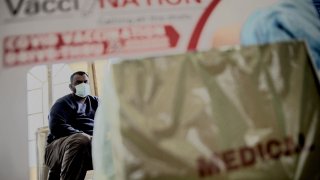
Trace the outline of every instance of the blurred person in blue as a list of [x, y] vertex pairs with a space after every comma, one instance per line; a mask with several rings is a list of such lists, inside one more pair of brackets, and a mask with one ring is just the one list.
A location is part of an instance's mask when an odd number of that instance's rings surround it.
[[92, 139], [95, 113], [98, 107], [98, 98], [90, 95], [89, 79], [88, 74], [82, 71], [77, 71], [71, 75], [69, 87], [72, 93], [58, 99], [52, 107], [50, 111], [48, 119], [50, 132], [47, 139], [47, 145], [45, 151], [45, 164], [50, 168], [48, 180], [84, 180], [87, 170], [93, 169], [92, 161], [91, 144]]
[[320, 0], [283, 0], [270, 7], [259, 10], [251, 15], [243, 26], [241, 32], [240, 42], [244, 45], [249, 45], [260, 44], [291, 40], [305, 40], [309, 50], [319, 77], [320, 77]]

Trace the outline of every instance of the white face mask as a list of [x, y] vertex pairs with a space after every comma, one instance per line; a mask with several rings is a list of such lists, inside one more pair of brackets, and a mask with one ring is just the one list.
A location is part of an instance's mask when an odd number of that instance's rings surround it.
[[83, 98], [89, 95], [90, 93], [90, 88], [89, 84], [85, 83], [82, 83], [75, 86], [76, 91], [75, 94], [80, 97], [84, 97]]

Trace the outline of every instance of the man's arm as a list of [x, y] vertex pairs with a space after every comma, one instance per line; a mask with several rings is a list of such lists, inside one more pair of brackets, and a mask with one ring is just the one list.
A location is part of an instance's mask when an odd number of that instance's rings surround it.
[[62, 102], [54, 104], [54, 105], [51, 109], [49, 116], [49, 126], [50, 132], [53, 136], [58, 137], [62, 137], [67, 136], [73, 134], [83, 132], [74, 128], [69, 124], [67, 123], [67, 119], [73, 118], [72, 115], [72, 111], [73, 111], [71, 107]]

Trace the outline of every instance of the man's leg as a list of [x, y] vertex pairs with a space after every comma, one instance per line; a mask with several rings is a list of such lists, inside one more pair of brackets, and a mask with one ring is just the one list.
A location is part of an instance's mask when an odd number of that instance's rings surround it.
[[91, 140], [90, 136], [81, 133], [77, 133], [69, 136], [58, 139], [53, 142], [46, 147], [45, 158], [45, 162], [50, 169], [49, 180], [55, 180], [55, 179], [59, 173], [61, 180], [70, 180], [68, 179], [77, 180], [84, 180], [87, 170], [92, 170], [91, 144]]
[[61, 179], [66, 180], [83, 180], [85, 177], [87, 170], [91, 170], [92, 168], [91, 142], [91, 138], [90, 136], [79, 133], [78, 133], [71, 136], [66, 147], [61, 167]]
[[59, 139], [58, 139], [51, 143], [46, 146], [45, 153], [45, 163], [49, 168], [50, 169], [49, 171], [48, 180], [60, 180], [60, 176], [61, 164], [63, 157], [65, 144], [66, 140], [69, 137], [64, 137]]
[[58, 171], [51, 170], [49, 171], [48, 180], [60, 180], [60, 170]]

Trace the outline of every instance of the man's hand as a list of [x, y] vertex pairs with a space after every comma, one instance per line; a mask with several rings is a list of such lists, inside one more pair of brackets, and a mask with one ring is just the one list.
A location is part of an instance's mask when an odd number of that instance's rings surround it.
[[82, 133], [85, 137], [86, 136], [91, 140], [92, 140], [92, 136], [88, 134], [82, 132], [81, 135]]

